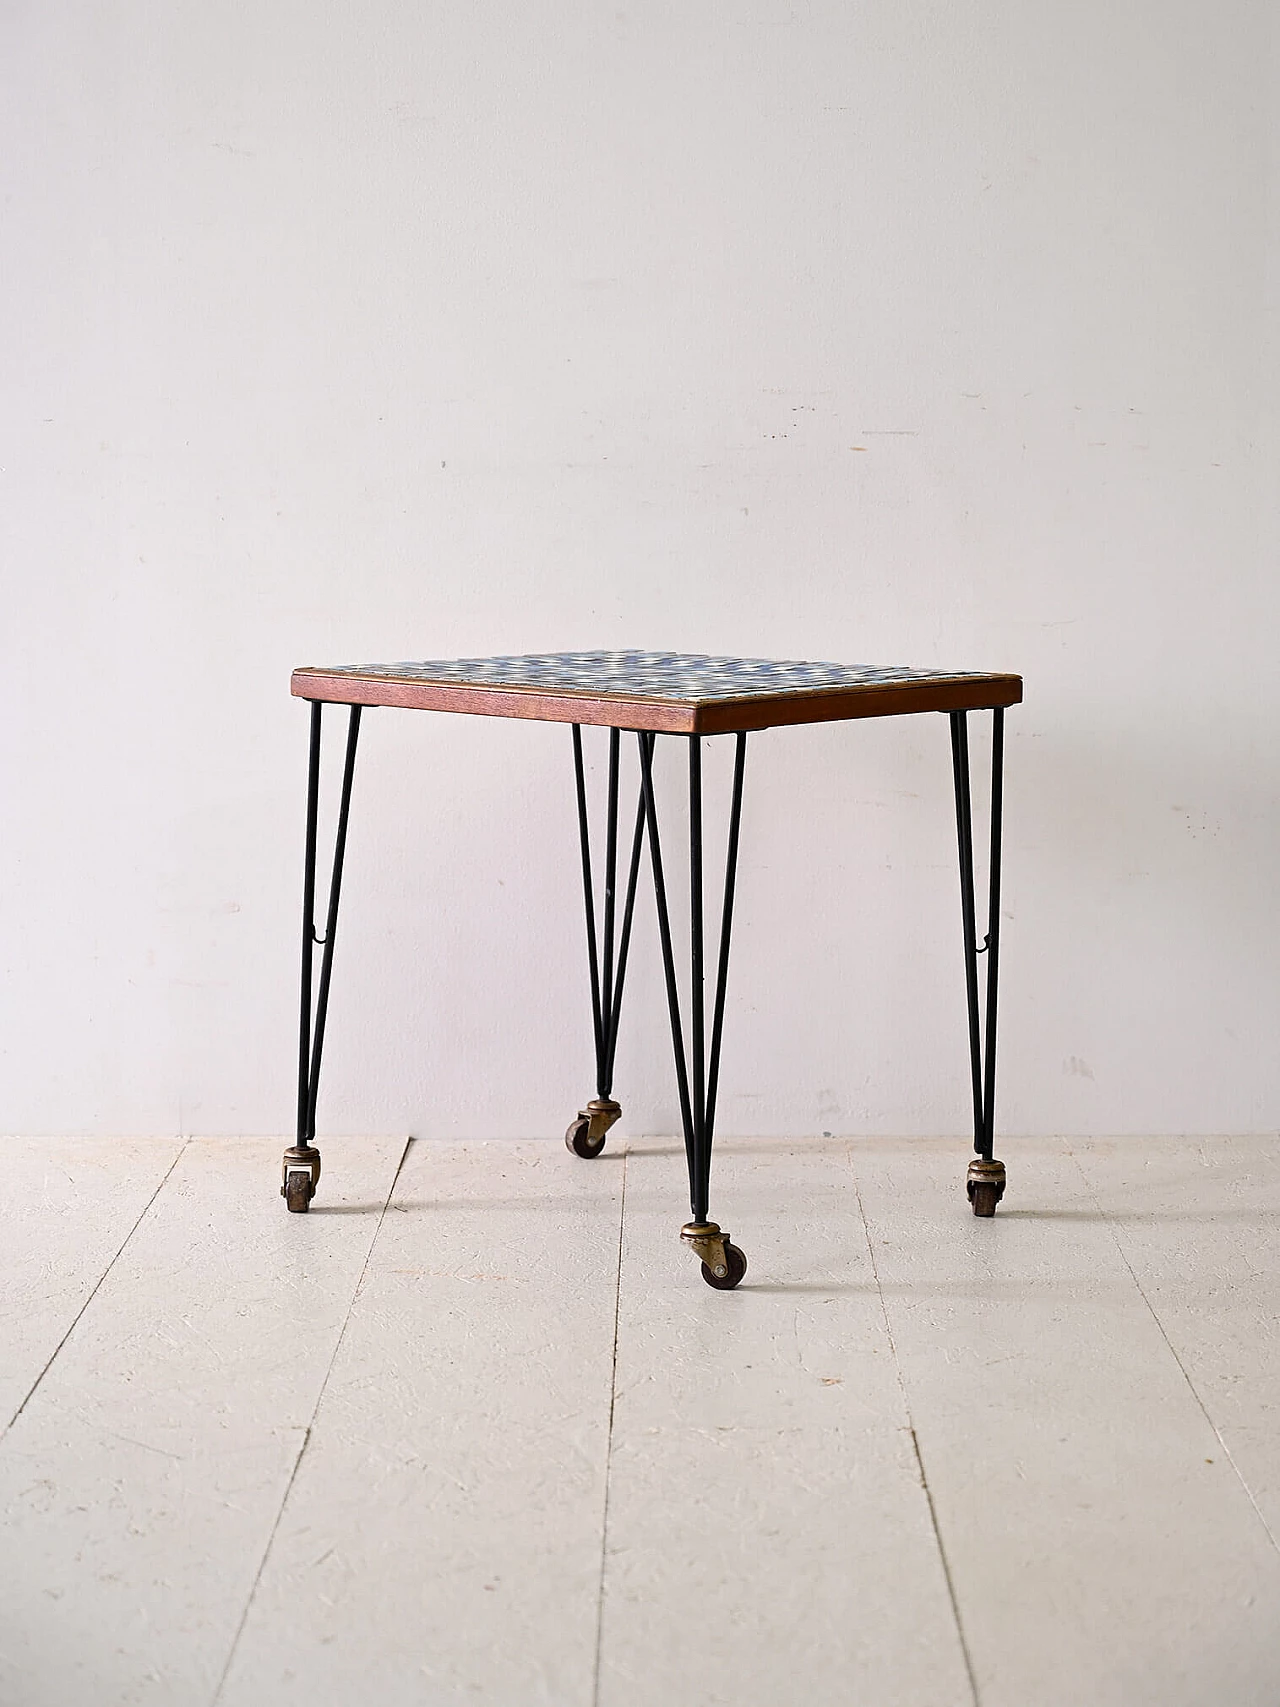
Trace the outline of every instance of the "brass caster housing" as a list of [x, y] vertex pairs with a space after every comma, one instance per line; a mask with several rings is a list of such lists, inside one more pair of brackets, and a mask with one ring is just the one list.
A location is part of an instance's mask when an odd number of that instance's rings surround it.
[[975, 1158], [969, 1164], [966, 1183], [967, 1194], [975, 1215], [984, 1218], [993, 1218], [997, 1206], [1004, 1194], [1006, 1185], [1006, 1171], [1003, 1162], [993, 1159]]
[[701, 1260], [702, 1275], [707, 1284], [718, 1290], [733, 1290], [741, 1281], [747, 1272], [747, 1261], [744, 1253], [733, 1244], [717, 1223], [688, 1223], [681, 1229], [680, 1238]]
[[568, 1128], [565, 1135], [566, 1147], [574, 1154], [585, 1159], [591, 1159], [601, 1154], [607, 1133], [622, 1115], [621, 1106], [613, 1100], [596, 1098], [592, 1100]]
[[315, 1194], [321, 1172], [321, 1153], [313, 1146], [293, 1146], [285, 1151], [282, 1164], [283, 1179], [281, 1193], [290, 1212], [302, 1213], [307, 1211]]

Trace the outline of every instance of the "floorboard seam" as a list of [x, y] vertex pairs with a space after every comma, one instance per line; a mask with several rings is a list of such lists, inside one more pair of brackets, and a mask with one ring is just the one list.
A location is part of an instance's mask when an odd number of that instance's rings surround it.
[[624, 1150], [622, 1158], [623, 1168], [620, 1195], [616, 1290], [609, 1407], [606, 1448], [605, 1481], [602, 1511], [602, 1529], [595, 1654], [593, 1670], [592, 1707], [598, 1707], [600, 1687], [605, 1581], [607, 1558], [608, 1523], [612, 1457], [612, 1443], [617, 1391], [617, 1373], [623, 1246], [625, 1227], [625, 1204], [629, 1150]]
[[850, 1149], [849, 1160], [854, 1180], [854, 1188], [881, 1310], [921, 1484], [925, 1497], [971, 1695], [973, 1707], [980, 1707], [979, 1696], [971, 1654], [964, 1630], [953, 1577], [942, 1535], [931, 1488], [929, 1484], [912, 1412], [905, 1379], [878, 1270], [873, 1242], [853, 1164], [853, 1153]]
[[1067, 1152], [1076, 1167], [1099, 1214], [1107, 1225], [1122, 1261], [1196, 1403], [1219, 1444], [1273, 1548], [1280, 1552], [1280, 1542], [1263, 1513], [1226, 1440], [1218, 1427], [1141, 1282], [1125, 1249], [1114, 1220], [1103, 1207], [1080, 1159], [1067, 1141]]
[[249, 1592], [214, 1693], [210, 1700], [210, 1707], [216, 1707], [221, 1698], [253, 1604], [273, 1548], [280, 1524], [312, 1435], [318, 1413], [357, 1301], [393, 1195], [413, 1141], [410, 1137], [405, 1143], [382, 1207], [377, 1223], [314, 1402], [310, 1418], [303, 1430], [302, 1438]]
[[73, 1332], [125, 1250], [191, 1142], [189, 1137], [181, 1141], [180, 1146], [148, 1200], [70, 1323], [19, 1405], [0, 1433], [1, 1441], [23, 1413]]

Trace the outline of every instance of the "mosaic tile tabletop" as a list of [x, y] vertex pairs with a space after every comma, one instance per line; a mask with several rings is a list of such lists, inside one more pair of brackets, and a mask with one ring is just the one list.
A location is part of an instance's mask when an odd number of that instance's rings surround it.
[[1009, 705], [1022, 699], [1021, 678], [1006, 674], [628, 650], [575, 652], [301, 668], [293, 673], [291, 693], [316, 703], [343, 703], [602, 725], [623, 729], [712, 734], [784, 724]]
[[669, 701], [688, 705], [703, 705], [784, 694], [815, 694], [835, 690], [988, 679], [984, 672], [917, 669], [900, 666], [845, 665], [827, 662], [787, 661], [630, 650], [573, 652], [328, 667], [317, 672], [327, 677], [455, 685]]

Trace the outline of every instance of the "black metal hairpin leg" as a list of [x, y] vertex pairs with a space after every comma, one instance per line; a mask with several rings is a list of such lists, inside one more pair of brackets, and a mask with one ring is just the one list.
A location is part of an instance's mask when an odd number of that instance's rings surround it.
[[692, 1220], [682, 1228], [681, 1237], [701, 1260], [703, 1278], [716, 1289], [731, 1290], [743, 1280], [747, 1265], [745, 1255], [708, 1216], [710, 1172], [736, 874], [746, 742], [746, 733], [737, 734], [716, 982], [709, 1052], [705, 1046], [705, 1026], [701, 737], [689, 737], [691, 971], [689, 1048], [685, 1046], [654, 795], [652, 769], [655, 735], [639, 734], [643, 802], [646, 815], [681, 1114], [689, 1173]]
[[[992, 1217], [1006, 1187], [1005, 1164], [993, 1158], [996, 1037], [999, 948], [1004, 710], [993, 710], [989, 879], [987, 931], [981, 948], [977, 945], [975, 917], [976, 910], [968, 745], [967, 712], [950, 712], [951, 736], [957, 819], [969, 1031], [975, 1155], [967, 1173], [967, 1193], [976, 1216]], [[980, 1021], [978, 956], [987, 955], [984, 1026]]]
[[[321, 939], [315, 929], [316, 846], [323, 701], [312, 701], [311, 711], [304, 875], [301, 995], [296, 1144], [284, 1152], [282, 1194], [290, 1212], [307, 1212], [322, 1172], [320, 1154], [314, 1143], [318, 1086], [323, 1048], [353, 774], [362, 707], [351, 706], [325, 931]], [[313, 989], [313, 948], [323, 946], [318, 992]]]
[[579, 1157], [594, 1158], [602, 1151], [607, 1133], [621, 1115], [621, 1106], [612, 1098], [612, 1079], [645, 822], [643, 794], [637, 808], [620, 932], [615, 939], [620, 731], [609, 729], [609, 744], [602, 942], [598, 943], [581, 729], [576, 723], [572, 728], [591, 986], [596, 1064], [596, 1096], [567, 1128], [566, 1146]]

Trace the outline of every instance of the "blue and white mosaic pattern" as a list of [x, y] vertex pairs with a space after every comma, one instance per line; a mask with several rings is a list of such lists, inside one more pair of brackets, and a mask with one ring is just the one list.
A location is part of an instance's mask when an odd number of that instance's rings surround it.
[[323, 671], [329, 675], [640, 698], [701, 704], [779, 694], [807, 694], [843, 688], [902, 685], [960, 679], [982, 679], [986, 673], [739, 658], [638, 651], [592, 651], [336, 667]]

